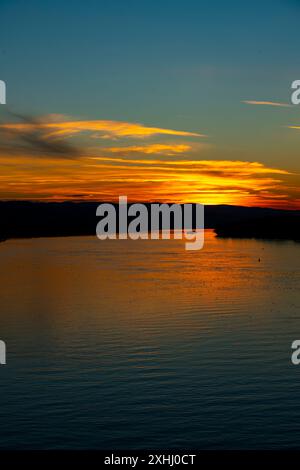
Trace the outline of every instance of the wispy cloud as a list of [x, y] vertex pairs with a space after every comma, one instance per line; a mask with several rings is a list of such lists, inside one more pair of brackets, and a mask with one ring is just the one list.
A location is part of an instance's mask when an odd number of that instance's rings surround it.
[[166, 167], [171, 171], [191, 171], [192, 167], [204, 174], [208, 173], [217, 175], [232, 176], [237, 175], [243, 177], [252, 176], [256, 175], [257, 176], [268, 174], [276, 174], [287, 175], [292, 174], [286, 170], [268, 167], [261, 163], [256, 162], [221, 160], [171, 160], [149, 159], [144, 159], [112, 158], [103, 156], [101, 157], [92, 157], [85, 157], [94, 161], [111, 163], [115, 165], [119, 163], [132, 166], [130, 168], [144, 166], [153, 169], [154, 167], [164, 169]]
[[0, 197], [13, 199], [13, 198], [57, 200], [75, 199], [98, 200], [116, 200], [118, 195], [126, 194], [131, 201], [199, 202], [207, 204], [215, 203], [246, 205], [256, 205], [287, 208], [299, 207], [299, 189], [293, 180], [296, 176], [283, 169], [270, 167], [258, 162], [249, 162], [225, 160], [200, 160], [172, 159], [164, 160], [157, 158], [131, 159], [127, 157], [122, 158], [114, 155], [92, 157], [87, 155], [75, 160], [59, 159], [53, 160], [37, 159], [28, 154], [13, 158], [1, 154]]
[[282, 107], [292, 107], [292, 105], [290, 104], [278, 102], [268, 101], [264, 101], [248, 100], [244, 100], [241, 102], [246, 104], [253, 105], [263, 106]]
[[[98, 138], [140, 138], [151, 137], [157, 135], [164, 135], [198, 137], [204, 137], [204, 135], [199, 133], [186, 131], [169, 129], [157, 127], [150, 127], [142, 124], [118, 121], [104, 120], [91, 120], [85, 121], [81, 120], [52, 122], [54, 121], [46, 122], [44, 120], [40, 124], [44, 129], [48, 131], [47, 136], [48, 138], [73, 136], [77, 134], [89, 132], [93, 133], [91, 137]], [[22, 132], [31, 131], [34, 125], [28, 122], [26, 123], [9, 123], [0, 125], [1, 129], [20, 131]]]
[[187, 144], [151, 144], [147, 145], [142, 146], [138, 145], [122, 147], [114, 147], [102, 148], [101, 151], [104, 152], [116, 154], [120, 155], [143, 154], [150, 155], [155, 154], [159, 155], [172, 156], [188, 152], [192, 150], [192, 146]]
[[17, 118], [20, 122], [13, 124], [0, 124], [1, 145], [1, 149], [6, 151], [8, 153], [14, 154], [19, 152], [24, 153], [30, 149], [31, 153], [43, 156], [48, 155], [59, 158], [75, 158], [79, 155], [76, 147], [61, 139], [49, 140], [47, 136], [47, 130], [41, 121], [30, 116], [10, 113], [10, 117]]
[[[191, 202], [254, 205], [291, 208], [300, 206], [299, 193], [296, 176], [281, 168], [272, 168], [256, 161], [213, 160], [205, 159], [199, 160], [198, 150], [210, 146], [206, 142], [186, 138], [203, 136], [192, 132], [144, 126], [140, 124], [115, 121], [78, 121], [58, 115], [54, 115], [41, 119], [35, 119], [20, 117], [17, 122], [11, 122], [0, 125], [1, 137], [8, 135], [11, 140], [8, 145], [0, 145], [1, 172], [0, 177], [0, 198], [10, 198], [57, 200], [74, 199], [99, 200], [114, 200], [121, 194], [128, 195], [129, 200], [142, 201]], [[111, 142], [90, 147], [84, 139], [79, 139], [79, 144], [73, 148], [66, 145], [65, 137], [86, 133], [90, 136], [108, 137], [111, 139], [120, 138], [121, 142], [117, 145]], [[179, 142], [175, 138], [162, 142], [150, 142], [138, 139], [161, 134], [186, 137]], [[125, 143], [127, 137], [136, 138], [130, 145]], [[300, 126], [289, 126], [300, 130]]]

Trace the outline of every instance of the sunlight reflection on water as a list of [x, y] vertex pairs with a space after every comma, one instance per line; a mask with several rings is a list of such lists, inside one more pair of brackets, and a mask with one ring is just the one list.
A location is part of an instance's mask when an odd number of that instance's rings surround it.
[[204, 249], [198, 252], [186, 251], [182, 240], [146, 241], [99, 241], [93, 237], [11, 240], [0, 245], [1, 297], [1, 339], [5, 340], [8, 348], [7, 365], [1, 368], [1, 430], [0, 447], [35, 448], [196, 448], [200, 449], [233, 448], [298, 447], [300, 442], [300, 406], [294, 394], [300, 382], [300, 369], [290, 363], [291, 344], [300, 334], [299, 263], [300, 245], [292, 242], [272, 242], [249, 240], [220, 240], [209, 230], [206, 234]]

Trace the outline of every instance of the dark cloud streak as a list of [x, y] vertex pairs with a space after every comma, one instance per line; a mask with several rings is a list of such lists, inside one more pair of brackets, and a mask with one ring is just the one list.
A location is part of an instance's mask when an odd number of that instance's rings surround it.
[[30, 116], [9, 112], [9, 115], [14, 119], [26, 124], [30, 124], [30, 130], [26, 129], [25, 131], [10, 129], [11, 130], [4, 129], [0, 127], [1, 142], [0, 149], [10, 154], [19, 154], [31, 152], [33, 155], [41, 157], [46, 156], [54, 158], [69, 159], [77, 159], [80, 155], [79, 149], [61, 139], [56, 138], [52, 139], [47, 136], [49, 130], [45, 128], [42, 122]]

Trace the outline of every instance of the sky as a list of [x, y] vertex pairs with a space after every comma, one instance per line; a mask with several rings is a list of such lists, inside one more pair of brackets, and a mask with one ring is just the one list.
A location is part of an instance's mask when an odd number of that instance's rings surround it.
[[300, 121], [300, 105], [291, 105], [291, 83], [300, 78], [300, 56], [298, 50], [300, 1], [292, 0], [215, 1], [187, 0], [99, 0], [73, 1], [0, 0], [0, 79], [7, 83], [7, 105], [0, 105], [0, 199], [77, 200], [115, 200], [123, 194], [136, 201], [197, 202], [207, 204], [232, 204], [300, 209], [299, 173]]

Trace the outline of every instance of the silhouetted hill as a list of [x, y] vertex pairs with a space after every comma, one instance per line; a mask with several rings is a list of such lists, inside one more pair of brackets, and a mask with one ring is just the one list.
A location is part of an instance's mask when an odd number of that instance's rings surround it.
[[255, 208], [232, 206], [209, 206], [207, 211], [206, 224], [211, 222], [216, 232], [219, 237], [242, 238], [284, 239], [300, 241], [300, 211], [291, 211], [277, 210], [265, 208]]
[[[88, 235], [94, 235], [99, 217], [96, 217], [96, 212], [99, 202], [40, 202], [18, 201], [1, 201], [0, 206], [0, 239], [42, 237]], [[262, 208], [254, 208], [224, 205], [205, 206], [205, 228], [214, 228], [218, 236], [227, 237], [239, 237], [272, 238], [300, 240], [300, 229], [299, 225], [300, 211], [287, 211]]]

